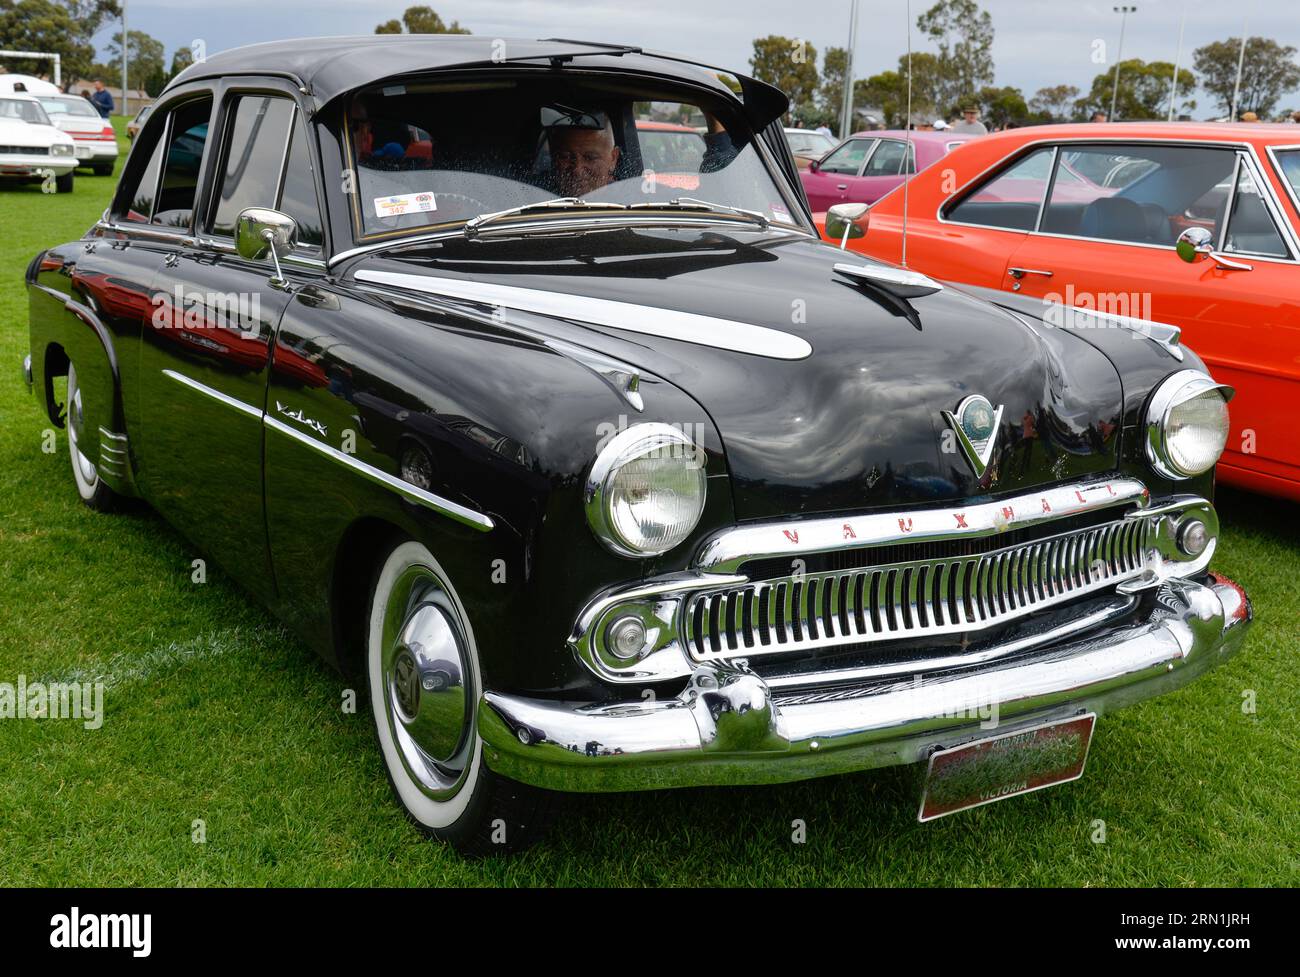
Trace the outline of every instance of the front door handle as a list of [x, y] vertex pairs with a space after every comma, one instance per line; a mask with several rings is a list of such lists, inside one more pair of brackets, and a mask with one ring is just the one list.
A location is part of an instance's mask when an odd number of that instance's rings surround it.
[[841, 191], [845, 191], [849, 188], [847, 184], [837, 184], [837, 189]]
[[1054, 272], [1046, 270], [1028, 268], [1010, 267], [1007, 272], [1018, 281], [1028, 274], [1038, 275], [1050, 278], [1054, 276]]

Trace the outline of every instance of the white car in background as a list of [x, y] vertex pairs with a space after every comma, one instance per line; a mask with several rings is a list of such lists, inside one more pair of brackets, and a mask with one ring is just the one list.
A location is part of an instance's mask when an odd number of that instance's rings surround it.
[[118, 154], [116, 134], [110, 123], [101, 117], [97, 109], [86, 99], [77, 95], [59, 94], [35, 96], [55, 126], [72, 137], [75, 145], [75, 155], [79, 166], [90, 166], [96, 175], [105, 176], [112, 175]]
[[26, 94], [0, 95], [0, 179], [43, 180], [50, 176], [54, 177], [57, 193], [72, 192], [74, 172], [77, 165], [74, 140], [55, 126], [37, 99]]

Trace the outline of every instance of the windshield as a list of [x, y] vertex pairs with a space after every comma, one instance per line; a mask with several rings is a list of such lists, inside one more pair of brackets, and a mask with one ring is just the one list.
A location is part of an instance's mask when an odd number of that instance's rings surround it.
[[99, 114], [92, 104], [83, 98], [75, 96], [52, 96], [40, 98], [40, 104], [50, 116], [64, 114], [75, 116], [99, 118]]
[[17, 119], [29, 123], [47, 125], [51, 124], [48, 117], [38, 102], [26, 99], [0, 98], [0, 118]]
[[[355, 180], [354, 213], [362, 238], [465, 222], [478, 216], [564, 197], [595, 203], [654, 205], [688, 197], [718, 205], [756, 211], [775, 222], [795, 225], [794, 209], [760, 155], [754, 135], [730, 103], [684, 98], [634, 83], [529, 76], [528, 80], [387, 84], [356, 93], [346, 105], [346, 136]], [[580, 211], [559, 211], [567, 218]]]

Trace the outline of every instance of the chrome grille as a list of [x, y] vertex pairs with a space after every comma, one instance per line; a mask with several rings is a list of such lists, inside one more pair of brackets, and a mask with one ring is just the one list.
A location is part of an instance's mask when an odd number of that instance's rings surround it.
[[952, 556], [754, 581], [735, 587], [695, 595], [685, 609], [686, 644], [695, 659], [704, 660], [958, 633], [991, 627], [1141, 575], [1153, 517], [1137, 517], [1039, 539], [980, 554]]

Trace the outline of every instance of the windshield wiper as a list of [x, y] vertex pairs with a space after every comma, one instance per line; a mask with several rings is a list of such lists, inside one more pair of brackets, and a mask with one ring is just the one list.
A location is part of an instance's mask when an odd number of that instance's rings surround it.
[[649, 202], [630, 205], [628, 209], [636, 210], [643, 209], [682, 209], [713, 213], [726, 213], [741, 216], [749, 219], [765, 229], [771, 224], [770, 220], [760, 212], [718, 203], [711, 202], [689, 197], [678, 197], [666, 202]]
[[537, 212], [590, 209], [614, 210], [628, 210], [627, 205], [609, 202], [590, 202], [579, 198], [565, 197], [541, 202], [523, 205], [494, 213], [484, 214], [467, 221], [463, 229], [466, 238], [474, 238], [479, 230], [488, 224], [503, 218]]

